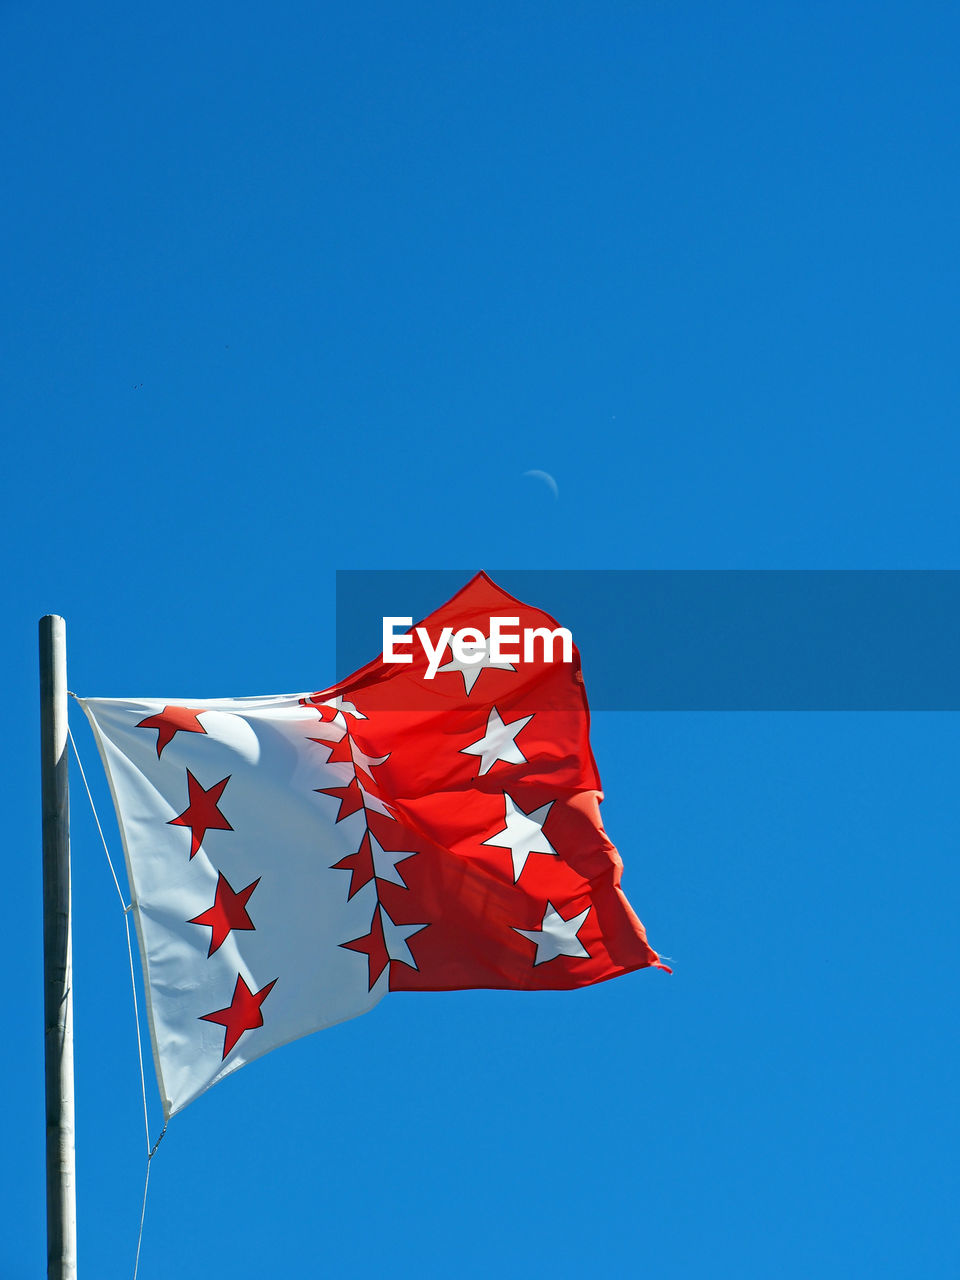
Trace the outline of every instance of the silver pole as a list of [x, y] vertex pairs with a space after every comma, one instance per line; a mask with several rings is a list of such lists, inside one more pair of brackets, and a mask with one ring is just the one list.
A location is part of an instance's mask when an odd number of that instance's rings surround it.
[[40, 667], [44, 982], [48, 1280], [77, 1280], [72, 987], [71, 902], [67, 735], [68, 713], [65, 625], [64, 618], [49, 614], [39, 621], [39, 653]]

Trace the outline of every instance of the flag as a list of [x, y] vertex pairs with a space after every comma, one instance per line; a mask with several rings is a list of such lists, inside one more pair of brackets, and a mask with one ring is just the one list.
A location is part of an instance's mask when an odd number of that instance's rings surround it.
[[621, 888], [622, 863], [599, 818], [600, 781], [589, 743], [589, 715], [577, 650], [548, 662], [546, 641], [524, 653], [495, 643], [496, 618], [508, 618], [517, 634], [557, 628], [553, 618], [514, 599], [481, 573], [419, 626], [435, 657], [413, 635], [378, 658], [336, 686], [318, 693], [242, 698], [82, 699], [108, 776], [120, 827], [144, 973], [152, 1047], [165, 1116], [170, 1117], [227, 1074], [284, 1043], [368, 1011], [388, 992], [476, 988], [573, 989], [660, 962]]

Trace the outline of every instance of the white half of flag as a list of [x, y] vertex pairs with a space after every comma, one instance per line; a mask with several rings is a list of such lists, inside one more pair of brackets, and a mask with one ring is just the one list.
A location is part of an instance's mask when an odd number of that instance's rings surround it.
[[[349, 762], [327, 762], [330, 748], [345, 732], [342, 713], [329, 720], [294, 696], [184, 701], [168, 710], [193, 712], [194, 731], [161, 723], [167, 700], [80, 700], [97, 739], [118, 814], [145, 979], [149, 1025], [164, 1114], [168, 1118], [229, 1073], [290, 1040], [359, 1015], [373, 1007], [387, 990], [387, 974], [369, 991], [365, 958], [340, 945], [368, 932], [377, 899], [373, 882], [347, 898], [348, 875], [332, 865], [357, 849], [367, 829], [363, 809], [338, 820], [339, 800], [317, 789], [348, 784], [356, 773]], [[220, 915], [235, 922], [216, 947], [218, 890]], [[156, 716], [158, 728], [142, 726]], [[192, 794], [201, 799], [190, 812]], [[204, 830], [204, 814], [214, 821]]]

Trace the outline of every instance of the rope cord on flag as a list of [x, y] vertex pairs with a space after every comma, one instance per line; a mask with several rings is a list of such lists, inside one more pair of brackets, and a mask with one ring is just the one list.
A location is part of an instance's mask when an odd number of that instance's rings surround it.
[[152, 1160], [167, 1130], [167, 1122], [165, 1122], [162, 1130], [156, 1142], [149, 1151], [147, 1158], [141, 1211], [136, 1252], [133, 1280], [137, 1280], [141, 1250], [147, 1200], [151, 1166]]
[[[66, 729], [69, 739], [122, 908], [125, 928], [135, 1020], [147, 1158], [133, 1279], [137, 1280], [142, 1241], [149, 1183], [151, 1162], [167, 1130], [166, 1121], [156, 1142], [151, 1146], [140, 1021], [139, 1002], [137, 992], [130, 923], [131, 903], [127, 903], [123, 894], [79, 752], [69, 724]], [[78, 701], [77, 695], [70, 693], [71, 697]]]
[[[72, 732], [68, 723], [67, 731], [74, 754], [86, 791], [97, 828], [106, 856], [109, 868], [123, 909], [125, 913], [129, 912], [131, 905], [126, 903], [114, 866], [91, 792]], [[72, 697], [76, 699], [76, 695], [71, 694]], [[136, 1000], [136, 992], [133, 996]]]

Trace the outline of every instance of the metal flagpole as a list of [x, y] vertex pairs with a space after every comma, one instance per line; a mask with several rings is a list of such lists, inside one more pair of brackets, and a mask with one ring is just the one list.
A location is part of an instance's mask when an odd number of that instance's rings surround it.
[[40, 668], [45, 1057], [47, 1230], [48, 1250], [48, 1280], [76, 1280], [76, 1223], [70, 862], [67, 736], [68, 716], [65, 623], [58, 615], [47, 615], [39, 621], [39, 658]]

